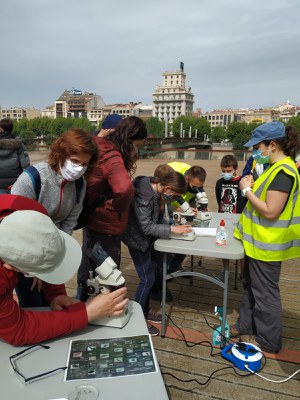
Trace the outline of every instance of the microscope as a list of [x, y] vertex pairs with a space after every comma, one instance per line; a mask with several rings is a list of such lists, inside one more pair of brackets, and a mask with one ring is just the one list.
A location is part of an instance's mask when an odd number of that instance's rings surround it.
[[203, 190], [202, 192], [197, 192], [195, 202], [196, 200], [196, 206], [198, 211], [197, 215], [197, 219], [201, 221], [210, 220], [211, 218], [211, 213], [207, 211], [208, 203], [208, 199], [206, 194]]
[[[180, 204], [179, 208], [180, 206], [181, 211], [174, 211], [173, 214], [173, 225], [180, 225], [191, 224], [193, 221], [195, 216], [193, 211], [190, 206], [182, 197], [179, 197], [175, 200]], [[173, 239], [177, 239], [193, 241], [196, 238], [194, 230], [191, 230], [193, 231], [185, 234], [177, 234], [171, 233], [169, 237]]]
[[[99, 242], [96, 242], [89, 256], [93, 266], [96, 266], [95, 270], [88, 272], [90, 276], [86, 283], [87, 287], [87, 293], [89, 298], [93, 298], [99, 294], [106, 294], [122, 287], [125, 285], [125, 280], [121, 272], [111, 257], [104, 251]], [[126, 325], [130, 318], [128, 307], [121, 316], [116, 317], [112, 316], [100, 318], [91, 322], [92, 325], [97, 325], [121, 328]]]

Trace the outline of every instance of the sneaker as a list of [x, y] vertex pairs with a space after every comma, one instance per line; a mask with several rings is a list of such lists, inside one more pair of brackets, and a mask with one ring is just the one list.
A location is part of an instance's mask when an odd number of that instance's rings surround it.
[[147, 324], [148, 331], [151, 336], [158, 336], [160, 332], [159, 329], [154, 326], [150, 324]]
[[148, 321], [159, 323], [163, 322], [162, 321], [162, 315], [158, 313], [151, 309], [150, 309], [145, 318]]

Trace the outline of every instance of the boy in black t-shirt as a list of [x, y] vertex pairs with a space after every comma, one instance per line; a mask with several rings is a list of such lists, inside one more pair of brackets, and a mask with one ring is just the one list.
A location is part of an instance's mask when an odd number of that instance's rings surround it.
[[237, 171], [238, 165], [237, 159], [232, 155], [227, 155], [222, 158], [221, 163], [221, 178], [216, 183], [215, 190], [216, 198], [218, 205], [218, 212], [223, 213], [242, 213], [247, 201], [247, 199], [243, 197], [239, 188], [239, 183], [242, 177], [237, 175]]

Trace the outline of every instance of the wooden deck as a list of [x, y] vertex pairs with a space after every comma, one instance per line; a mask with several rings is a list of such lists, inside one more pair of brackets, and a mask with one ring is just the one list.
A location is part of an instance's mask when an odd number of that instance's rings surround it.
[[[256, 398], [267, 400], [299, 399], [300, 393], [300, 374], [285, 383], [277, 384], [266, 381], [256, 376], [239, 377], [231, 367], [217, 373], [207, 385], [198, 384], [205, 382], [211, 374], [221, 368], [229, 367], [233, 365], [220, 356], [220, 349], [215, 349], [212, 356], [209, 345], [197, 345], [190, 347], [192, 343], [205, 340], [210, 342], [212, 337], [212, 329], [207, 325], [204, 316], [210, 324], [216, 326], [220, 323], [214, 316], [214, 305], [222, 305], [222, 289], [209, 282], [194, 278], [193, 283], [188, 279], [181, 278], [171, 281], [168, 285], [174, 297], [174, 301], [167, 306], [167, 311], [176, 325], [169, 321], [166, 338], [154, 337], [153, 342], [162, 373], [169, 373], [182, 380], [199, 380], [187, 383], [176, 379], [169, 375], [163, 375], [171, 400], [230, 399], [247, 399], [252, 400]], [[277, 355], [267, 355], [267, 362], [261, 374], [269, 379], [281, 380], [289, 376], [300, 368], [300, 259], [283, 262], [280, 282], [283, 311], [283, 348]], [[216, 203], [214, 197], [214, 185], [219, 176], [219, 166], [220, 160], [200, 161], [184, 160], [192, 165], [199, 164], [205, 168], [208, 174], [205, 187], [209, 197], [209, 206], [212, 211], [216, 211]], [[233, 326], [238, 314], [238, 309], [242, 293], [241, 280], [236, 291], [234, 287], [234, 264], [232, 263], [230, 270], [228, 300], [228, 323]], [[130, 299], [134, 299], [138, 278], [127, 248], [123, 245], [121, 269], [125, 276]], [[140, 160], [138, 164], [137, 175], [151, 175], [157, 166], [170, 160]], [[202, 260], [202, 267], [207, 271], [215, 274], [220, 272], [222, 268], [220, 260], [206, 258]], [[69, 294], [74, 296], [76, 285], [75, 276], [67, 285]], [[153, 301], [152, 305], [155, 310], [160, 311], [160, 303]], [[180, 328], [189, 340], [189, 347], [185, 344]], [[81, 242], [81, 231], [77, 231], [74, 236]], [[190, 262], [188, 256], [183, 264], [188, 267]], [[194, 264], [198, 264], [197, 257]]]
[[[221, 368], [234, 365], [220, 356], [220, 349], [215, 348], [212, 357], [209, 344], [190, 346], [201, 341], [211, 341], [213, 330], [207, 325], [204, 316], [211, 325], [216, 327], [220, 323], [214, 315], [214, 305], [222, 305], [222, 289], [209, 282], [197, 279], [190, 283], [190, 279], [181, 278], [171, 281], [168, 285], [174, 297], [173, 302], [168, 303], [167, 310], [176, 326], [169, 320], [166, 338], [154, 337], [153, 342], [162, 373], [169, 373], [182, 380], [196, 379], [203, 384], [213, 372]], [[184, 383], [168, 375], [164, 375], [164, 380], [168, 389], [170, 400], [216, 399], [253, 399], [257, 396], [261, 399], [294, 399], [299, 398], [300, 390], [300, 374], [286, 383], [278, 384], [268, 382], [256, 376], [240, 377], [230, 368], [217, 373], [208, 384], [202, 386], [196, 382]], [[269, 379], [278, 380], [284, 379], [300, 368], [300, 300], [299, 296], [300, 274], [298, 261], [293, 260], [283, 264], [281, 279], [281, 289], [283, 309], [283, 348], [280, 353], [273, 355], [267, 354], [267, 362], [261, 374]], [[228, 323], [233, 326], [238, 314], [238, 308], [242, 293], [242, 285], [239, 279], [237, 291], [234, 287], [234, 278], [235, 270], [233, 262], [230, 267], [228, 301]], [[138, 278], [127, 248], [122, 246], [122, 271], [126, 278], [126, 282], [130, 298], [134, 299]], [[220, 272], [222, 268], [220, 261], [206, 258], [202, 260], [202, 265], [206, 271], [215, 274]], [[67, 287], [71, 295], [75, 293], [75, 283], [73, 279]], [[152, 300], [152, 306], [157, 312], [161, 310], [159, 302]], [[188, 269], [191, 258], [187, 257], [184, 263]], [[184, 341], [183, 334], [189, 341], [189, 347]], [[241, 371], [237, 370], [241, 374], [245, 374]]]

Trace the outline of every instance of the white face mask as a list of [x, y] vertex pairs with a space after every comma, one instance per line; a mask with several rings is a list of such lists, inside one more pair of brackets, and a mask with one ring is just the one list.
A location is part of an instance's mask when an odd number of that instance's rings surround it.
[[74, 181], [78, 179], [86, 172], [87, 168], [87, 166], [84, 166], [84, 167], [80, 165], [76, 166], [68, 159], [66, 159], [64, 164], [65, 165], [61, 166], [61, 174], [63, 178], [67, 181]]

